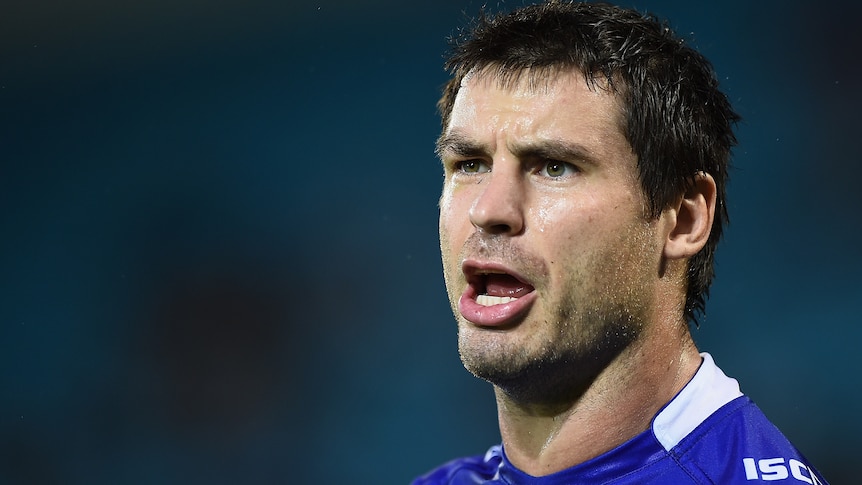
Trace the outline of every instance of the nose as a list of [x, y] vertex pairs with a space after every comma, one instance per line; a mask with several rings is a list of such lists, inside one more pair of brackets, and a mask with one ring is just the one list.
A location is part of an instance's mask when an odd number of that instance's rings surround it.
[[480, 183], [485, 185], [471, 207], [469, 214], [471, 222], [478, 230], [495, 235], [516, 235], [522, 232], [524, 228], [523, 206], [524, 200], [524, 192], [523, 181], [519, 170], [500, 166], [503, 164], [495, 164], [494, 168]]

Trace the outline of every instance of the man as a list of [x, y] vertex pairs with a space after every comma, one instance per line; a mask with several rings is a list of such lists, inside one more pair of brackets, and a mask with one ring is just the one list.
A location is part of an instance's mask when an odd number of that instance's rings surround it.
[[728, 484], [780, 480], [792, 483], [825, 484], [823, 479], [708, 356], [697, 349], [687, 328], [702, 311], [713, 274], [713, 254], [727, 216], [724, 199], [728, 162], [735, 139], [732, 128], [738, 118], [718, 88], [710, 63], [649, 16], [607, 5], [551, 2], [480, 20], [470, 33], [457, 38], [447, 67], [453, 74], [439, 103], [444, 128], [437, 147], [445, 172], [439, 227], [446, 288], [458, 323], [460, 356], [468, 371], [494, 384], [502, 443], [481, 456], [455, 460], [416, 480], [416, 484], [528, 483], [533, 484], [664, 483]]

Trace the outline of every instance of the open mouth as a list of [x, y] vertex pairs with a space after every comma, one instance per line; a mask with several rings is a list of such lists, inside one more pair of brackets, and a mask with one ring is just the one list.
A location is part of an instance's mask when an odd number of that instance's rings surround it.
[[521, 277], [502, 265], [465, 262], [462, 269], [467, 279], [467, 286], [459, 300], [458, 307], [461, 314], [466, 320], [480, 327], [493, 327], [499, 329], [511, 328], [517, 325], [525, 316], [537, 299], [535, 288]]
[[507, 273], [499, 272], [480, 271], [472, 275], [469, 279], [469, 283], [474, 287], [476, 294], [475, 302], [485, 307], [509, 303], [535, 290], [532, 286]]

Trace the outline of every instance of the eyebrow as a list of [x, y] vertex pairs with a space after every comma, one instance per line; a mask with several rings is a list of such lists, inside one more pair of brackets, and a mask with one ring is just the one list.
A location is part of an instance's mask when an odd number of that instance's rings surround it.
[[490, 150], [488, 146], [480, 143], [458, 132], [451, 132], [440, 136], [436, 142], [435, 151], [436, 155], [441, 158], [444, 153], [449, 152], [461, 157], [472, 157], [485, 156], [490, 154]]
[[[519, 160], [534, 159], [546, 159], [564, 161], [579, 161], [594, 164], [598, 162], [597, 158], [591, 150], [581, 144], [558, 139], [545, 139], [532, 142], [515, 143], [508, 148]], [[488, 145], [479, 142], [459, 132], [451, 132], [440, 137], [437, 142], [435, 152], [441, 158], [444, 153], [450, 152], [460, 157], [479, 157], [484, 156], [491, 157], [492, 153]]]

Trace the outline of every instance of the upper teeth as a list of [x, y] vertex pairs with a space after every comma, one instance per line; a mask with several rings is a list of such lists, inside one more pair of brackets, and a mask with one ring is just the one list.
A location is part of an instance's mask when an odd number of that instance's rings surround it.
[[483, 294], [477, 296], [476, 301], [477, 303], [484, 306], [489, 306], [507, 303], [518, 299], [513, 297], [503, 297], [491, 296]]

